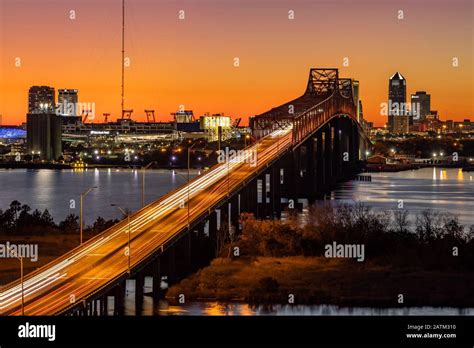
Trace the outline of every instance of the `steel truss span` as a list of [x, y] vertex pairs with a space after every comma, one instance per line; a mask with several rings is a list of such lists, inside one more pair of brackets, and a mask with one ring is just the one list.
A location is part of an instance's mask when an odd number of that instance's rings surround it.
[[[73, 312], [86, 303], [99, 298], [114, 289], [126, 279], [132, 277], [175, 245], [188, 231], [188, 204], [189, 208], [189, 220], [192, 226], [202, 222], [217, 208], [256, 181], [257, 177], [271, 168], [284, 154], [288, 154], [298, 148], [319, 129], [341, 115], [350, 118], [358, 134], [364, 137], [357, 119], [357, 101], [354, 96], [352, 79], [339, 79], [338, 69], [311, 69], [306, 90], [302, 96], [253, 118], [252, 127], [258, 141], [248, 147], [241, 155], [224, 163], [220, 163], [191, 181], [141, 209], [130, 216], [130, 226], [126, 219], [120, 222], [71, 251], [25, 277], [23, 285], [24, 306], [25, 315], [55, 315]], [[3, 287], [0, 296], [0, 314], [21, 315], [22, 286], [18, 280]], [[129, 274], [127, 251], [130, 227], [130, 274]]]

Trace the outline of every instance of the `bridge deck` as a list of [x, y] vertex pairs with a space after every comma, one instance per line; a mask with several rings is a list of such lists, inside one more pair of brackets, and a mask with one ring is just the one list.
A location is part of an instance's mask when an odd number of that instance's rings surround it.
[[[89, 297], [99, 290], [125, 276], [128, 269], [128, 258], [125, 253], [128, 241], [128, 222], [124, 220], [72, 251], [26, 277], [24, 283], [25, 315], [50, 315], [58, 313], [71, 306], [71, 297], [77, 302]], [[231, 191], [235, 190], [254, 173], [271, 161], [280, 152], [291, 145], [291, 129], [276, 131], [247, 149], [257, 152], [257, 166], [252, 167], [250, 163], [233, 161], [215, 166], [189, 183], [191, 222], [202, 215], [228, 196], [228, 185]], [[179, 234], [187, 230], [187, 207], [180, 209], [180, 203], [187, 201], [188, 183], [171, 193], [131, 215], [131, 267], [138, 265], [159, 249], [166, 246]], [[0, 313], [17, 315], [21, 314], [21, 288], [18, 281], [5, 287], [0, 295]]]
[[[352, 83], [349, 84], [349, 93], [343, 98], [336, 87], [339, 86], [337, 69], [311, 69], [307, 90], [303, 96], [254, 118], [264, 128], [268, 121], [277, 123], [278, 127], [269, 128], [285, 127], [273, 131], [248, 148], [248, 157], [257, 152], [257, 165], [253, 166], [247, 161], [235, 160], [218, 165], [174, 191], [131, 215], [131, 271], [145, 262], [160, 250], [164, 250], [186, 231], [188, 220], [188, 206], [182, 204], [190, 195], [190, 221], [198, 221], [225, 200], [229, 193], [235, 192], [248, 180], [273, 161], [287, 149], [300, 144], [320, 127], [334, 117], [341, 114], [350, 115], [356, 123], [355, 106], [352, 96]], [[99, 292], [127, 277], [128, 265], [128, 258], [125, 252], [128, 242], [128, 223], [124, 220], [70, 252], [27, 276], [24, 283], [25, 307], [25, 315], [48, 315], [60, 313], [72, 306], [71, 299], [75, 298], [75, 303], [90, 298]], [[6, 286], [0, 294], [0, 314], [21, 314], [21, 288], [18, 280]], [[293, 103], [295, 115], [288, 116], [288, 106]], [[278, 117], [292, 120], [289, 122], [278, 123]]]

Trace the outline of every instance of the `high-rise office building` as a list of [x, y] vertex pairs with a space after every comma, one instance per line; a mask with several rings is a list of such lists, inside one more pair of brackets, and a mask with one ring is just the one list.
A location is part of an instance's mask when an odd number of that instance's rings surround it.
[[60, 115], [65, 116], [77, 116], [78, 91], [77, 89], [58, 89], [58, 103], [57, 107]]
[[402, 116], [394, 116], [393, 121], [393, 127], [391, 131], [392, 134], [405, 134], [409, 133], [409, 125], [410, 119], [409, 117], [405, 115], [400, 115]]
[[427, 94], [426, 91], [417, 91], [416, 93], [411, 95], [411, 109], [415, 120], [422, 121], [426, 119], [426, 116], [430, 114], [430, 94]]
[[28, 98], [28, 113], [33, 114], [43, 113], [54, 112], [55, 104], [55, 90], [53, 87], [45, 86], [33, 86], [29, 89]]
[[406, 81], [404, 77], [398, 72], [390, 77], [389, 82], [388, 107], [388, 128], [390, 132], [394, 132], [394, 117], [407, 117], [406, 102]]
[[62, 147], [62, 117], [53, 112], [43, 113], [27, 113], [27, 149], [29, 155], [37, 155], [44, 160], [56, 160], [61, 157]]

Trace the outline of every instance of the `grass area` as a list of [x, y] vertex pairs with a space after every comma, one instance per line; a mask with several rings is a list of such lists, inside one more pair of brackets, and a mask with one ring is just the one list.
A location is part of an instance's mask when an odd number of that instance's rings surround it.
[[[8, 241], [15, 244], [38, 244], [38, 259], [36, 262], [32, 262], [28, 259], [24, 259], [24, 269], [25, 275], [46, 264], [77, 246], [79, 242], [79, 235], [54, 235], [52, 236], [23, 236], [19, 237], [11, 236], [0, 236], [0, 243], [4, 243]], [[20, 277], [20, 263], [16, 258], [0, 259], [0, 285], [4, 285]]]
[[[333, 304], [351, 306], [395, 307], [400, 306], [440, 306], [469, 307], [474, 306], [474, 272], [454, 272], [450, 270], [425, 270], [415, 267], [396, 268], [381, 266], [369, 262], [359, 263], [352, 260], [295, 256], [293, 257], [265, 257], [229, 259], [225, 258], [217, 258], [208, 266], [170, 288], [167, 294], [168, 299], [176, 299], [179, 294], [184, 294], [187, 300], [245, 301], [253, 304], [274, 303], [288, 303], [289, 294], [295, 295], [295, 304]], [[397, 303], [398, 294], [404, 294], [404, 304]]]

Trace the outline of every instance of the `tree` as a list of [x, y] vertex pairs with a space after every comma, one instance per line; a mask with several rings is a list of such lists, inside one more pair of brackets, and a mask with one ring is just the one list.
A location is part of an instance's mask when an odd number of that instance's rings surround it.
[[444, 214], [442, 217], [444, 233], [449, 236], [456, 239], [463, 239], [464, 237], [464, 227], [459, 221], [458, 217], [451, 214]]
[[408, 232], [409, 230], [409, 225], [408, 216], [409, 214], [407, 210], [403, 209], [397, 209], [397, 210], [393, 212], [393, 219], [395, 226], [395, 230], [397, 233], [404, 234]]
[[13, 215], [15, 222], [18, 218], [18, 215], [21, 209], [21, 204], [19, 201], [15, 200], [11, 202], [9, 209], [13, 214]]
[[49, 209], [45, 209], [41, 215], [41, 222], [43, 226], [48, 227], [55, 227], [54, 221], [51, 215], [48, 210]]
[[77, 233], [78, 230], [79, 232], [79, 218], [77, 215], [73, 214], [69, 214], [65, 219], [59, 223], [59, 229], [64, 232], [69, 233]]
[[435, 212], [431, 210], [424, 210], [421, 214], [417, 215], [416, 220], [416, 227], [415, 229], [419, 239], [422, 241], [430, 241], [440, 237], [443, 231], [440, 217], [439, 213]]

